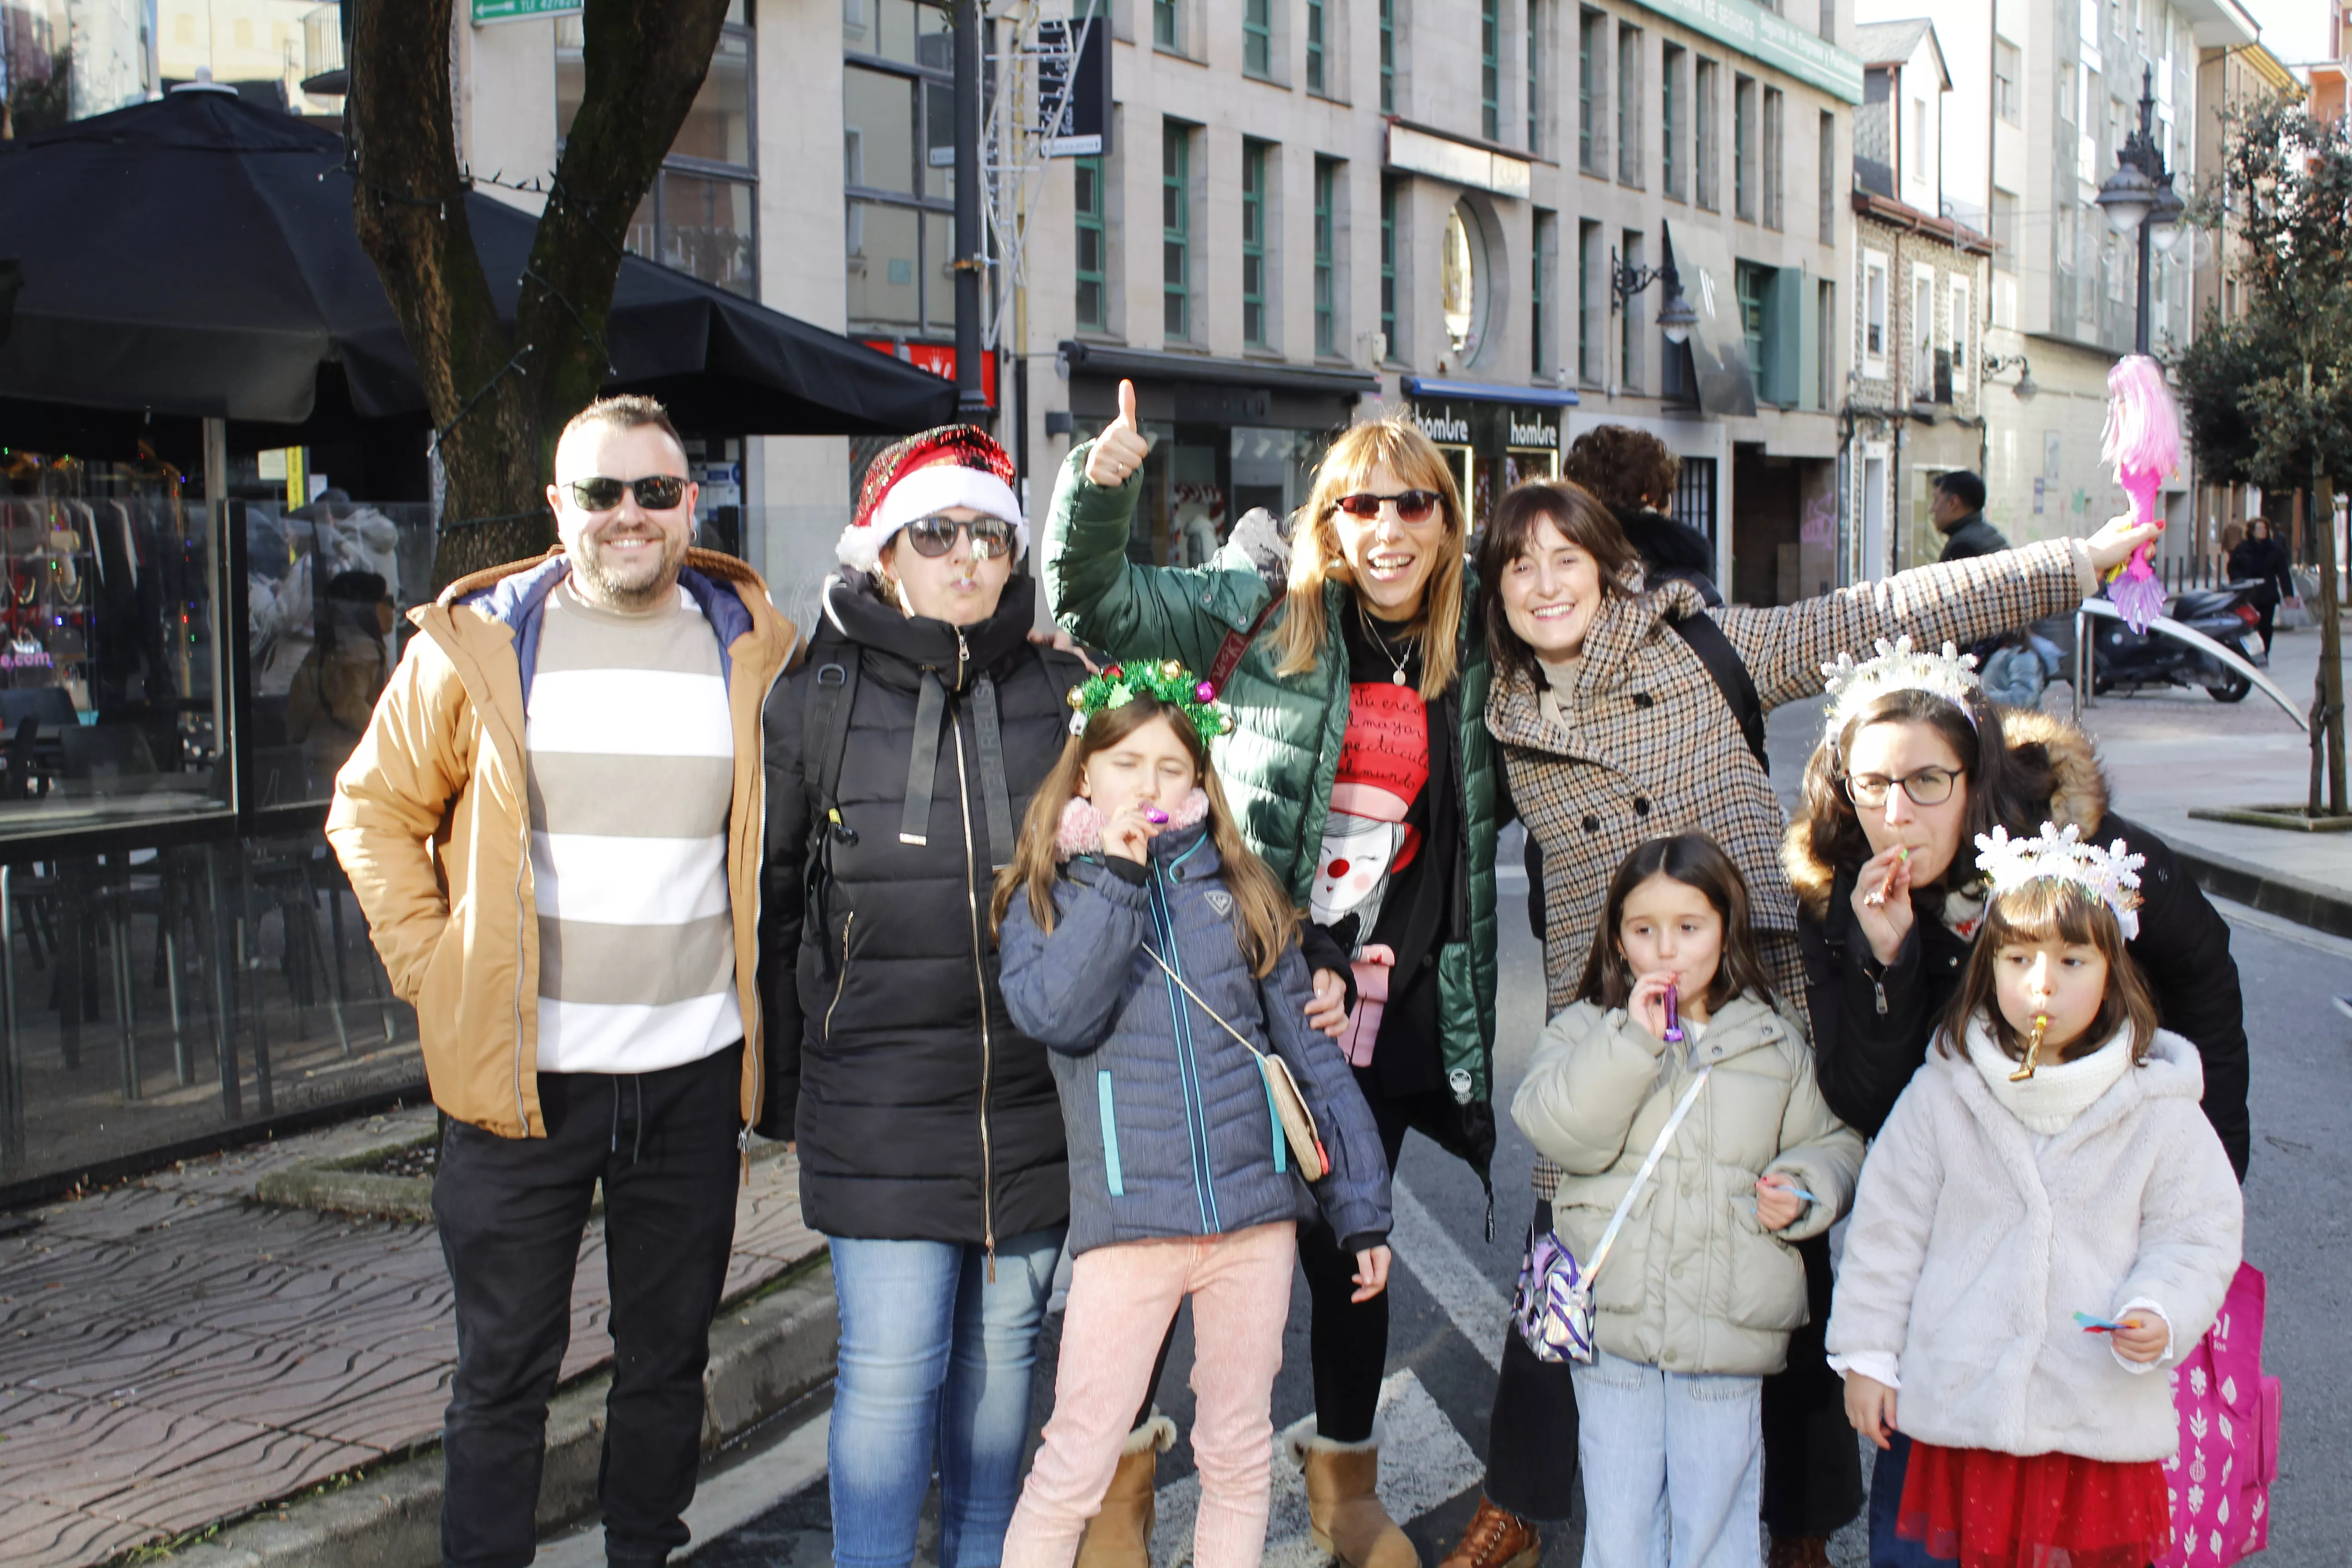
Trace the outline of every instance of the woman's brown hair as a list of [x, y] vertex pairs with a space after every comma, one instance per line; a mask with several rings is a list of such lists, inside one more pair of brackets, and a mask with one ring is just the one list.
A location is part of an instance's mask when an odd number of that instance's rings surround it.
[[1938, 1047], [1948, 1056], [1957, 1056], [1956, 1044], [1978, 1012], [1985, 1014], [1991, 1039], [2009, 1058], [2022, 1061], [2029, 1042], [2000, 1013], [1995, 984], [2001, 948], [2051, 941], [2094, 946], [2108, 963], [2108, 981], [2101, 1006], [2081, 1037], [2070, 1043], [2058, 1059], [2069, 1061], [2105, 1045], [2126, 1024], [2132, 1029], [2131, 1058], [2136, 1066], [2144, 1060], [2159, 1021], [2154, 998], [2127, 946], [2116, 915], [2101, 898], [2078, 883], [2047, 877], [2031, 881], [1989, 900], [1964, 976], [1948, 1014]]
[[1276, 653], [1276, 674], [1291, 676], [1311, 669], [1321, 657], [1328, 631], [1323, 593], [1326, 581], [1353, 582], [1338, 536], [1336, 516], [1339, 499], [1360, 490], [1376, 467], [1386, 463], [1402, 486], [1437, 494], [1444, 529], [1417, 615], [1408, 629], [1419, 638], [1423, 669], [1419, 690], [1425, 702], [1438, 700], [1458, 674], [1457, 639], [1465, 608], [1465, 562], [1468, 547], [1466, 521], [1450, 463], [1415, 423], [1402, 416], [1357, 424], [1337, 438], [1318, 467], [1307, 503], [1294, 518], [1286, 608], [1267, 634]]
[[1603, 425], [1586, 431], [1572, 442], [1563, 464], [1564, 474], [1606, 505], [1634, 510], [1661, 510], [1673, 497], [1678, 480], [1681, 459], [1657, 436], [1625, 426]]
[[1536, 654], [1509, 625], [1501, 590], [1505, 579], [1515, 561], [1537, 555], [1540, 524], [1549, 520], [1566, 539], [1592, 557], [1599, 570], [1605, 597], [1630, 594], [1643, 564], [1615, 516], [1586, 489], [1568, 482], [1528, 481], [1503, 496], [1477, 542], [1478, 612], [1491, 662], [1498, 675], [1516, 672], [1536, 679]]
[[1059, 759], [1034, 793], [1026, 812], [1013, 861], [997, 873], [991, 910], [991, 931], [999, 931], [1015, 890], [1026, 890], [1031, 916], [1042, 933], [1050, 933], [1058, 917], [1053, 891], [1059, 869], [1057, 849], [1062, 813], [1076, 791], [1087, 761], [1156, 719], [1165, 719], [1192, 758], [1198, 784], [1209, 800], [1208, 830], [1223, 864], [1221, 874], [1241, 923], [1241, 949], [1255, 975], [1265, 976], [1297, 933], [1299, 916], [1281, 884], [1242, 839], [1204, 744], [1183, 710], [1146, 692], [1138, 692], [1127, 705], [1097, 710], [1080, 732], [1069, 738]]
[[1627, 899], [1646, 879], [1659, 874], [1702, 892], [1722, 920], [1724, 931], [1721, 959], [1704, 999], [1711, 1014], [1744, 994], [1753, 994], [1771, 1005], [1772, 994], [1750, 923], [1748, 893], [1740, 871], [1712, 838], [1702, 833], [1689, 832], [1645, 841], [1628, 855], [1613, 873], [1577, 996], [1611, 1009], [1626, 1005], [1635, 978], [1623, 954], [1619, 930]]
[[1882, 694], [1817, 746], [1805, 766], [1796, 818], [1797, 830], [1818, 862], [1837, 868], [1857, 868], [1874, 854], [1845, 789], [1846, 759], [1860, 731], [1880, 723], [1920, 723], [1933, 729], [1958, 759], [1967, 793], [1958, 848], [1943, 878], [1946, 885], [1958, 886], [1974, 879], [1974, 865], [1967, 847], [1997, 824], [2040, 821], [2047, 805], [2047, 789], [2037, 801], [2031, 794], [2032, 781], [2011, 757], [1996, 707], [1971, 690], [1965, 710], [1946, 697], [1916, 689], [1901, 689]]

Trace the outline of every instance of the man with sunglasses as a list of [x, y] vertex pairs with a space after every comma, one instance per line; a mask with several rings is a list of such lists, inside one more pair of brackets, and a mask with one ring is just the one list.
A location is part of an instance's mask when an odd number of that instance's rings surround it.
[[734, 558], [689, 549], [695, 495], [682, 443], [658, 402], [630, 395], [596, 402], [565, 426], [548, 492], [562, 542], [545, 555], [463, 577], [411, 616], [419, 628], [338, 781], [327, 826], [398, 994], [416, 1007], [429, 1084], [445, 1120], [434, 1208], [454, 1288], [459, 1352], [445, 1427], [444, 1563], [485, 1567], [530, 1563], [547, 1405], [567, 1348], [575, 1268], [593, 1200], [603, 1190], [614, 1366], [598, 1489], [610, 1563], [658, 1564], [689, 1538], [681, 1520], [698, 1477], [708, 1333], [730, 1259], [741, 1149], [763, 1097], [756, 930], [761, 841], [761, 705], [796, 640], [755, 574]]

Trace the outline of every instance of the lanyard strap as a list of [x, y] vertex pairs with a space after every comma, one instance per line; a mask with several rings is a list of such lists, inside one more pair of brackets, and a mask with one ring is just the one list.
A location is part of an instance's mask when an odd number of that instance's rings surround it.
[[1712, 1066], [1703, 1068], [1682, 1096], [1616, 1209], [1583, 1274], [1588, 1283], [1604, 1261], [1633, 1203], [1654, 1173], [1665, 1151], [1692, 1108], [1712, 1071]]

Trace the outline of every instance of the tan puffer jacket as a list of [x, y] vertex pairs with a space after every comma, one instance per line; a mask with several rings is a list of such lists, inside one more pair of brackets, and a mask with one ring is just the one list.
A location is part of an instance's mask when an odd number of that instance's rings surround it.
[[[1556, 1016], [1542, 1034], [1511, 1110], [1522, 1131], [1563, 1171], [1553, 1202], [1553, 1227], [1580, 1260], [1591, 1258], [1610, 1219], [1693, 1077], [1705, 1067], [1716, 1069], [1631, 1211], [1595, 1280], [1596, 1342], [1612, 1354], [1674, 1372], [1766, 1375], [1783, 1369], [1790, 1334], [1809, 1318], [1804, 1267], [1792, 1243], [1825, 1231], [1848, 1206], [1863, 1156], [1863, 1139], [1837, 1120], [1821, 1099], [1803, 1031], [1759, 1000], [1743, 995], [1722, 1008], [1684, 1054], [1670, 1050], [1623, 1011], [1580, 1001]], [[1768, 1171], [1786, 1172], [1818, 1198], [1784, 1231], [1769, 1233], [1756, 1221], [1754, 1184]]]

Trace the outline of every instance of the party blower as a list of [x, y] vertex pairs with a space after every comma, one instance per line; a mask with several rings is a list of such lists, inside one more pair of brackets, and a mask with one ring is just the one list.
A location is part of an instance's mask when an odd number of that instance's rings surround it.
[[[2156, 497], [2162, 481], [2179, 467], [2181, 443], [2179, 413], [2159, 364], [2150, 357], [2135, 354], [2121, 359], [2108, 374], [2110, 398], [2103, 441], [2103, 460], [2113, 462], [2116, 480], [2131, 500], [2136, 522], [2163, 527], [2157, 516]], [[2165, 592], [2151, 565], [2153, 540], [2138, 545], [2124, 565], [2109, 574], [2105, 592], [2134, 633], [2144, 636], [2149, 624], [2165, 611]]]

